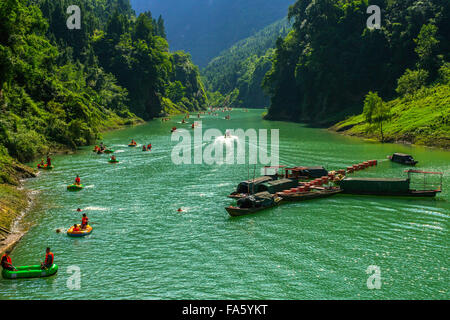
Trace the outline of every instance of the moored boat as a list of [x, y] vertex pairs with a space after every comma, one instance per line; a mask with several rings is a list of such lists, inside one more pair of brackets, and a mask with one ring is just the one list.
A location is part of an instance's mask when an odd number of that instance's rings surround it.
[[237, 187], [235, 192], [231, 193], [228, 197], [231, 198], [235, 198], [237, 199], [245, 197], [249, 195], [253, 192], [254, 193], [258, 193], [259, 191], [258, 190], [260, 185], [266, 182], [272, 181], [274, 178], [270, 176], [263, 176], [254, 179], [241, 182]]
[[395, 153], [391, 156], [386, 157], [393, 162], [399, 163], [401, 164], [414, 166], [419, 162], [415, 160], [414, 160], [412, 156], [408, 154], [399, 153]]
[[[284, 200], [282, 201], [302, 201], [320, 198], [330, 197], [343, 191], [337, 187], [332, 187], [330, 188], [316, 188], [312, 190], [308, 191], [300, 191], [300, 190], [292, 192], [291, 191], [287, 192], [287, 190], [284, 192], [279, 192], [276, 194]], [[303, 190], [305, 189], [297, 188]]]
[[[443, 173], [439, 172], [427, 172], [415, 170], [405, 170], [408, 174], [408, 178], [405, 179], [397, 178], [346, 178], [339, 182], [339, 186], [343, 191], [343, 193], [350, 194], [373, 195], [396, 196], [428, 197], [433, 197], [442, 190], [442, 177]], [[424, 174], [423, 185], [423, 189], [412, 188], [410, 187], [411, 181], [411, 174], [414, 173]], [[427, 183], [425, 177], [426, 174], [437, 175], [441, 175], [440, 186], [433, 186]]]
[[247, 196], [238, 200], [237, 203], [238, 206], [230, 206], [225, 208], [228, 213], [233, 217], [246, 215], [258, 212], [269, 208], [274, 207], [281, 203], [282, 198], [276, 195], [273, 195], [267, 192], [263, 192]]

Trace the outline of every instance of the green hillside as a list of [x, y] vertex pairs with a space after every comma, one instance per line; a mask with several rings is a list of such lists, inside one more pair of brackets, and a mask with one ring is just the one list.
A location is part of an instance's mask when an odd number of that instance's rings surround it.
[[290, 29], [290, 24], [286, 19], [282, 19], [268, 26], [250, 37], [238, 42], [230, 48], [222, 52], [218, 57], [214, 58], [202, 72], [209, 90], [214, 92], [218, 91], [222, 94], [226, 95], [236, 89], [240, 90], [236, 105], [244, 107], [259, 107], [268, 106], [269, 102], [269, 98], [263, 91], [261, 85], [263, 79], [267, 71], [271, 68], [275, 45], [278, 38], [286, 36]]

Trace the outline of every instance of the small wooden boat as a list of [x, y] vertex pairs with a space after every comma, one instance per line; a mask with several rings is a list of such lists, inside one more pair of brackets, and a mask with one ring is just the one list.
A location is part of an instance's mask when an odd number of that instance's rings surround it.
[[312, 191], [304, 192], [280, 192], [276, 194], [283, 199], [285, 201], [302, 201], [320, 198], [330, 197], [343, 191], [339, 188], [334, 187], [332, 188], [318, 188]]
[[225, 208], [228, 213], [233, 217], [246, 215], [254, 213], [273, 207], [277, 206], [282, 201], [281, 197], [271, 194], [267, 192], [263, 192], [252, 195], [239, 199], [237, 203], [239, 206], [230, 206]]
[[402, 164], [407, 165], [415, 166], [418, 162], [419, 161], [415, 161], [411, 155], [400, 153], [395, 153], [391, 156], [386, 157], [391, 161]]

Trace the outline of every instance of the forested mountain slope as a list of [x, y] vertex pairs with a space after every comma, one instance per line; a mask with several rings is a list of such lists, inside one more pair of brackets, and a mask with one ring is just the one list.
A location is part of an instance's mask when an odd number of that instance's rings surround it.
[[[141, 121], [135, 114], [145, 119], [149, 119], [167, 111], [182, 112], [206, 108], [206, 94], [200, 80], [198, 68], [192, 64], [190, 56], [181, 52], [170, 53], [165, 37], [162, 19], [152, 19], [150, 11], [135, 17], [128, 0], [32, 0], [1, 0], [0, 5], [0, 163], [0, 182], [11, 182], [11, 172], [6, 164], [12, 162], [12, 158], [25, 162], [56, 148], [72, 148], [93, 143], [102, 130]], [[69, 5], [79, 5], [81, 9], [82, 24], [80, 30], [69, 30], [65, 24], [68, 17], [66, 10]]]
[[[344, 119], [346, 115], [362, 113], [363, 102], [369, 91], [378, 92], [382, 99], [387, 100], [396, 98], [399, 78], [405, 74], [411, 83], [420, 83], [419, 87], [433, 84], [438, 76], [438, 70], [450, 57], [450, 0], [405, 0], [391, 1], [377, 0], [349, 1], [327, 0], [316, 1], [310, 0], [298, 0], [289, 10], [289, 17], [293, 23], [293, 29], [285, 39], [277, 42], [272, 68], [267, 74], [264, 81], [265, 90], [271, 94], [271, 104], [267, 118], [306, 122], [325, 125]], [[365, 12], [370, 4], [380, 5], [382, 12], [381, 29], [368, 29], [365, 24], [369, 15]], [[406, 74], [408, 69], [419, 71], [414, 74]]]
[[173, 0], [131, 0], [134, 9], [139, 13], [150, 9], [156, 16], [162, 14], [167, 24], [167, 34], [171, 47], [175, 50], [184, 50], [192, 54], [195, 63], [204, 68], [209, 61], [221, 52], [238, 41], [251, 35], [272, 23], [286, 16], [288, 7], [295, 0]]
[[238, 101], [238, 106], [249, 107], [259, 107], [268, 106], [270, 102], [269, 97], [262, 91], [262, 81], [265, 75], [272, 65], [271, 59], [273, 55], [276, 42], [279, 37], [284, 38], [290, 30], [291, 26], [287, 19], [288, 18], [284, 18], [264, 28], [252, 36], [238, 42], [228, 49], [223, 51], [218, 57], [214, 58], [202, 72], [210, 91], [218, 91], [223, 94], [228, 94], [237, 88], [239, 90]]

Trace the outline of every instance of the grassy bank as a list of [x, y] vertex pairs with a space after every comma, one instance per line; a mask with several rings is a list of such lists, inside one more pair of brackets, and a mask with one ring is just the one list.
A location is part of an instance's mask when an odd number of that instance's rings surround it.
[[[426, 88], [424, 87], [412, 95], [408, 95], [404, 97], [393, 100], [386, 103], [390, 110], [390, 119], [383, 123], [383, 133], [385, 138], [385, 142], [395, 142], [437, 147], [448, 149], [450, 148], [450, 85], [446, 84], [442, 84]], [[364, 115], [360, 114], [349, 118], [336, 124], [330, 129], [343, 134], [380, 140], [380, 131], [365, 121]]]

